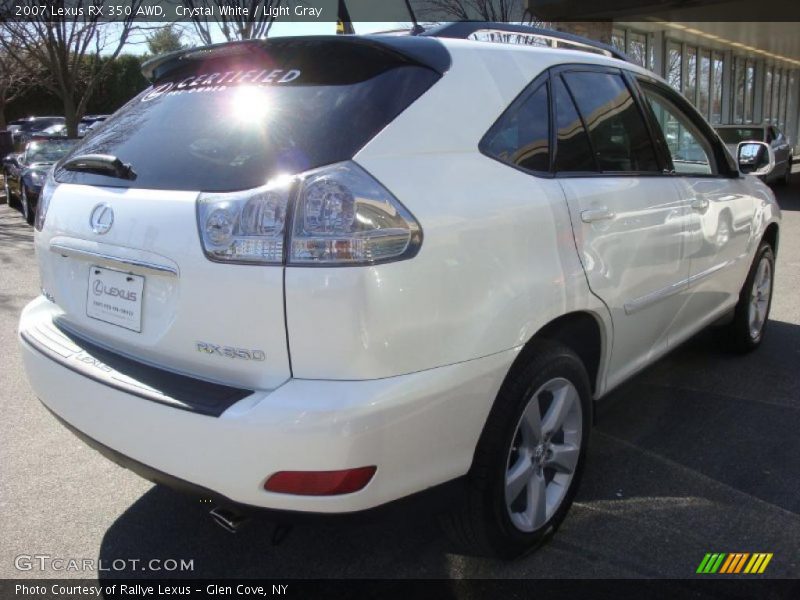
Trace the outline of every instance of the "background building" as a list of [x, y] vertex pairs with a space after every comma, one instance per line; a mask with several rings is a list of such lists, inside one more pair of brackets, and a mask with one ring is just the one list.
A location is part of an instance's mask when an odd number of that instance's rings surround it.
[[[795, 0], [760, 0], [756, 2], [741, 0], [696, 0], [688, 4], [685, 0], [528, 0], [528, 14], [539, 20], [552, 23], [554, 27], [610, 43], [626, 52], [633, 61], [654, 71], [687, 97], [712, 124], [746, 124], [768, 122], [783, 130], [797, 150], [800, 143], [800, 4]], [[588, 20], [584, 22], [572, 22], [576, 15]]]

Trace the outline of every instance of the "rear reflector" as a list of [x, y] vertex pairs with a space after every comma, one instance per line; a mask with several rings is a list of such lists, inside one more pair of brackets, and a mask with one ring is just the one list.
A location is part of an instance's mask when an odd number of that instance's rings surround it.
[[373, 477], [376, 471], [376, 466], [369, 466], [359, 468], [335, 471], [286, 471], [278, 472], [270, 476], [264, 485], [265, 490], [272, 492], [298, 495], [319, 496], [337, 495], [351, 493], [363, 489]]

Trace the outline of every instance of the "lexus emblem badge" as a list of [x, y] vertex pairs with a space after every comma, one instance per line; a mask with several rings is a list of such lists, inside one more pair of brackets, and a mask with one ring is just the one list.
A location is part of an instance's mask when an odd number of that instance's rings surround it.
[[92, 211], [90, 217], [90, 224], [92, 231], [96, 234], [101, 235], [107, 233], [112, 227], [114, 220], [114, 214], [110, 205], [106, 203], [102, 203], [95, 206]]

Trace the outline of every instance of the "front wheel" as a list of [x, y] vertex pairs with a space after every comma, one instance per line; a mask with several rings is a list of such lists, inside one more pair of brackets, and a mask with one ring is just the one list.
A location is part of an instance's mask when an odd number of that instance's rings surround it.
[[513, 558], [536, 548], [553, 534], [564, 519], [576, 493], [583, 469], [591, 424], [591, 394], [588, 376], [579, 358], [568, 347], [542, 340], [537, 343], [527, 364], [516, 366], [504, 382], [480, 439], [468, 479], [467, 493], [460, 504], [442, 517], [442, 526], [459, 551], [469, 554]]
[[762, 242], [757, 251], [744, 285], [740, 293], [739, 300], [736, 306], [733, 320], [729, 326], [729, 337], [732, 347], [739, 352], [748, 352], [757, 348], [762, 342], [771, 306], [775, 267], [774, 251], [768, 243]]

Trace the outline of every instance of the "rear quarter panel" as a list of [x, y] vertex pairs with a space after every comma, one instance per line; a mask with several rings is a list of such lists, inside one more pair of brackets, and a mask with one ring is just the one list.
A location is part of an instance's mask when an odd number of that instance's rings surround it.
[[524, 345], [537, 330], [557, 316], [576, 310], [592, 310], [606, 324], [601, 303], [590, 295], [576, 251], [566, 204], [557, 181], [529, 175], [482, 155], [478, 150], [478, 141], [517, 94], [547, 65], [538, 58], [463, 47], [452, 48], [453, 66], [443, 79], [392, 123], [354, 158], [389, 189], [420, 222], [424, 237], [420, 253], [411, 260], [370, 267], [326, 268], [286, 268], [287, 323], [294, 376], [300, 378], [363, 379], [387, 377], [470, 360]]

